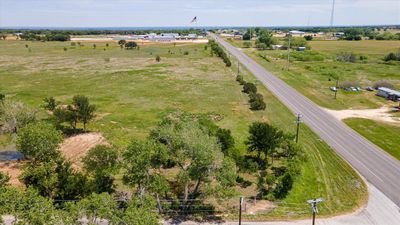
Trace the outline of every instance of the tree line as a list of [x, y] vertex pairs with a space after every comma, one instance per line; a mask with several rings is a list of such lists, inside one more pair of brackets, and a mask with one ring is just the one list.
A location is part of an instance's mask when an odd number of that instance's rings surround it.
[[178, 33], [181, 35], [195, 34], [200, 35], [204, 33], [204, 29], [195, 29], [192, 28], [188, 29], [145, 29], [137, 30], [121, 29], [123, 30], [115, 29], [93, 29], [71, 30], [61, 30], [39, 29], [0, 29], [0, 33], [30, 33], [38, 35], [43, 35], [47, 34], [51, 32], [53, 33], [57, 33], [70, 36], [73, 35], [102, 35], [113, 34], [126, 35], [130, 34], [137, 35], [143, 35], [151, 33], [158, 33], [156, 34], [165, 33]]
[[33, 41], [63, 41], [61, 42], [69, 41], [70, 39], [70, 35], [68, 34], [57, 32], [51, 31], [53, 32], [39, 33], [40, 34], [33, 32], [29, 31], [24, 33], [19, 36], [22, 40]]
[[209, 40], [208, 44], [211, 48], [212, 53], [216, 55], [221, 58], [227, 67], [230, 67], [231, 65], [231, 61], [226, 53], [222, 47], [214, 40]]

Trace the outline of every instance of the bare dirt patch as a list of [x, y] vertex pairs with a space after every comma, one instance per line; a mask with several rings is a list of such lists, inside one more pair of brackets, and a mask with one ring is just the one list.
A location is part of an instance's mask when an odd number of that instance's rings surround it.
[[[108, 145], [104, 137], [99, 133], [85, 133], [87, 134], [82, 134], [66, 138], [60, 148], [60, 150], [67, 160], [69, 160], [76, 165], [80, 158], [84, 156], [88, 151], [97, 145], [103, 144], [104, 145]], [[18, 180], [18, 176], [22, 173], [22, 167], [25, 162], [19, 161], [12, 161], [8, 162], [0, 162], [0, 171], [5, 173], [9, 175], [10, 179], [9, 184], [15, 186], [22, 186], [22, 183]]]
[[60, 149], [60, 150], [66, 158], [72, 162], [73, 162], [77, 161], [80, 157], [84, 156], [89, 150], [97, 145], [104, 144], [108, 144], [102, 135], [103, 134], [97, 133], [85, 133], [87, 134], [82, 134], [70, 137], [64, 140], [64, 141]]
[[264, 213], [272, 210], [277, 207], [271, 202], [266, 200], [262, 200], [252, 201], [248, 200], [250, 201], [247, 201], [245, 205], [246, 205], [245, 210], [245, 214], [251, 214], [249, 215], [260, 213]]
[[17, 161], [12, 161], [10, 162], [1, 162], [0, 165], [0, 171], [10, 176], [9, 184], [15, 186], [22, 186], [22, 183], [18, 180], [18, 176], [22, 173], [22, 170], [23, 162]]
[[397, 117], [393, 115], [392, 110], [390, 107], [385, 106], [377, 109], [365, 109], [351, 110], [353, 109], [345, 110], [337, 110], [323, 109], [325, 110], [338, 119], [341, 120], [348, 118], [361, 118], [384, 122], [389, 123], [396, 125], [400, 125], [400, 119]]

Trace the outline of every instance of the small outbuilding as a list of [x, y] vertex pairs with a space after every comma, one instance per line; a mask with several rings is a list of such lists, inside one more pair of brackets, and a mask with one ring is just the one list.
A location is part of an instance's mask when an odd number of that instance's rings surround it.
[[378, 91], [377, 95], [393, 101], [400, 101], [400, 91], [393, 90], [389, 88], [384, 87], [380, 87], [379, 89], [378, 87]]

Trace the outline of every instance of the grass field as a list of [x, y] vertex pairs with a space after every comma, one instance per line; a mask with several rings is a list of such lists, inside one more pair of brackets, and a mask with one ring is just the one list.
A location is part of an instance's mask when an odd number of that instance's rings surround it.
[[[141, 46], [140, 50], [121, 50], [114, 42], [108, 47], [98, 42], [95, 50], [90, 42], [81, 47], [72, 47], [70, 43], [7, 41], [0, 41], [0, 93], [4, 93], [10, 98], [28, 103], [31, 107], [39, 107], [45, 97], [53, 96], [64, 103], [68, 103], [74, 94], [86, 94], [98, 108], [97, 119], [89, 125], [89, 130], [102, 132], [109, 142], [121, 148], [125, 147], [133, 138], [143, 138], [147, 136], [150, 129], [156, 126], [161, 116], [176, 108], [194, 113], [209, 113], [221, 115], [223, 120], [216, 122], [222, 127], [231, 129], [238, 148], [244, 152], [248, 126], [252, 121], [267, 121], [287, 132], [294, 132], [295, 126], [293, 122], [296, 117], [246, 71], [243, 71], [246, 80], [256, 82], [260, 91], [264, 96], [267, 106], [266, 111], [254, 112], [249, 110], [248, 97], [241, 92], [241, 87], [235, 81], [234, 69], [226, 68], [219, 58], [210, 56], [210, 51], [204, 51], [204, 45], [198, 44]], [[366, 200], [366, 186], [350, 166], [341, 159], [307, 127], [303, 126], [299, 137], [309, 160], [302, 165], [302, 176], [297, 179], [291, 192], [278, 209], [267, 215], [258, 215], [258, 219], [262, 217], [300, 217], [310, 214], [309, 206], [305, 202], [308, 198], [323, 197], [327, 200], [320, 208], [321, 215], [332, 215], [353, 210]], [[156, 55], [161, 56], [161, 62], [157, 63], [155, 59]], [[43, 119], [47, 114], [42, 110], [40, 114]]]
[[355, 119], [346, 119], [344, 122], [365, 137], [386, 151], [394, 157], [400, 160], [400, 148], [399, 144], [400, 142], [400, 138], [398, 134], [400, 133], [400, 126], [393, 126], [389, 124], [376, 122], [371, 120], [354, 118]]
[[[376, 81], [383, 80], [389, 80], [396, 88], [400, 88], [400, 63], [384, 63], [382, 59], [390, 52], [397, 52], [400, 48], [400, 41], [313, 41], [309, 42], [312, 52], [292, 52], [292, 61], [288, 72], [286, 59], [287, 51], [282, 50], [274, 51], [259, 51], [252, 48], [244, 49], [244, 51], [262, 65], [322, 107], [333, 109], [344, 109], [355, 108], [359, 109], [368, 108], [376, 108], [386, 104], [393, 104], [375, 96], [375, 92], [361, 91], [363, 92], [339, 91], [337, 100], [334, 99], [334, 93], [328, 88], [335, 85], [336, 82], [332, 75], [339, 76], [339, 84], [347, 81], [356, 83], [362, 87], [372, 86]], [[352, 52], [358, 57], [362, 56], [367, 58], [364, 60], [358, 60], [354, 63], [336, 61], [336, 55], [343, 52]], [[241, 48], [241, 41], [230, 41]], [[268, 61], [259, 56], [267, 56]]]

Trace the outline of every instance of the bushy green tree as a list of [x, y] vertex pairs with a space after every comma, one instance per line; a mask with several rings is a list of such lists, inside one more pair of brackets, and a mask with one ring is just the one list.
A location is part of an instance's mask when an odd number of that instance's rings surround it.
[[219, 144], [220, 142], [222, 152], [225, 154], [227, 154], [229, 149], [234, 148], [235, 144], [234, 138], [232, 137], [231, 132], [230, 130], [226, 129], [218, 128], [215, 134], [215, 135], [218, 139]]
[[304, 36], [304, 39], [307, 41], [312, 41], [313, 40], [313, 36], [311, 35], [308, 35]]
[[125, 47], [126, 42], [127, 44], [126, 40], [119, 40], [118, 43], [118, 45], [120, 45], [122, 49], [124, 45]]
[[288, 48], [289, 46], [289, 38], [290, 38], [290, 48], [293, 49], [297, 49], [299, 47], [307, 47], [305, 48], [310, 49], [310, 47], [306, 40], [304, 38], [298, 37], [287, 37], [285, 40], [284, 45], [285, 48]]
[[78, 215], [82, 218], [87, 218], [89, 224], [97, 224], [103, 219], [108, 220], [110, 224], [117, 224], [118, 219], [120, 214], [117, 210], [117, 204], [114, 198], [107, 193], [96, 194], [94, 193], [88, 197], [78, 202], [76, 207], [78, 211]]
[[44, 109], [51, 111], [54, 111], [58, 104], [55, 99], [54, 97], [50, 97], [48, 98], [44, 98], [44, 107], [43, 105]]
[[250, 93], [249, 97], [250, 97], [249, 101], [250, 105], [250, 109], [253, 110], [265, 110], [266, 106], [266, 103], [265, 103], [262, 95], [258, 93]]
[[249, 126], [249, 132], [250, 135], [246, 143], [250, 152], [255, 152], [259, 160], [261, 160], [261, 154], [264, 154], [264, 159], [268, 165], [268, 154], [276, 148], [282, 141], [284, 136], [283, 132], [279, 130], [275, 127], [267, 123], [263, 122], [255, 122]]
[[73, 106], [69, 105], [67, 107], [63, 108], [57, 107], [53, 112], [53, 116], [54, 116], [57, 127], [59, 127], [65, 122], [69, 124], [73, 130], [76, 130], [77, 124], [79, 120], [79, 118], [77, 112], [77, 111]]
[[57, 216], [57, 212], [54, 207], [52, 200], [41, 196], [33, 189], [28, 188], [25, 192], [12, 187], [8, 187], [0, 190], [0, 214], [5, 215], [12, 215], [14, 219], [14, 224], [33, 224], [37, 225], [54, 224], [64, 224]]
[[223, 187], [231, 187], [235, 185], [237, 176], [238, 176], [237, 171], [236, 165], [234, 160], [228, 157], [225, 157], [222, 163], [222, 165], [216, 173], [217, 174], [216, 177], [217, 179]]
[[90, 150], [82, 160], [83, 164], [84, 164], [83, 168], [86, 170], [89, 175], [93, 177], [94, 181], [94, 191], [97, 193], [107, 192], [110, 193], [114, 192], [114, 175], [118, 172], [119, 168], [118, 158], [118, 154], [117, 150], [111, 147], [106, 146], [102, 145], [98, 145]]
[[145, 142], [141, 141], [133, 141], [126, 150], [123, 154], [125, 172], [123, 178], [123, 182], [128, 185], [137, 188], [138, 194], [142, 196], [148, 191], [152, 193], [158, 193], [160, 194], [168, 190], [168, 184], [164, 176], [158, 170], [162, 165], [166, 163], [168, 158], [167, 154], [167, 150], [164, 146], [154, 142], [155, 141], [149, 141]]
[[78, 120], [82, 122], [83, 124], [84, 130], [86, 130], [87, 126], [88, 123], [94, 118], [96, 107], [95, 105], [90, 104], [89, 99], [88, 97], [81, 95], [77, 95], [73, 97], [73, 106], [74, 106], [78, 116]]
[[272, 45], [276, 43], [276, 39], [273, 36], [272, 32], [269, 30], [265, 29], [261, 29], [259, 32], [258, 39], [256, 41], [256, 45], [259, 44], [263, 44], [267, 47], [265, 48], [270, 48], [271, 46]]
[[18, 150], [25, 155], [25, 157], [32, 159], [33, 161], [48, 162], [56, 159], [60, 157], [59, 146], [63, 139], [62, 134], [51, 125], [43, 122], [29, 124], [20, 130], [18, 135], [16, 144]]
[[132, 41], [125, 43], [125, 49], [131, 50], [132, 49], [136, 48], [138, 46], [136, 42]]
[[243, 87], [243, 92], [248, 94], [253, 93], [257, 93], [257, 88], [255, 84], [253, 83], [248, 82], [244, 84]]
[[[175, 163], [179, 169], [179, 171], [175, 179], [181, 188], [177, 195], [183, 197], [185, 205], [189, 198], [197, 198], [201, 192], [201, 186], [215, 180], [215, 174], [221, 167], [224, 157], [216, 137], [210, 136], [210, 132], [204, 129], [204, 128], [198, 121], [179, 116], [176, 118], [170, 117], [166, 117], [156, 129], [151, 132], [151, 138], [167, 146], [169, 159]], [[193, 188], [190, 187], [193, 182], [195, 184]]]
[[46, 196], [50, 198], [54, 198], [57, 194], [58, 178], [56, 171], [57, 163], [53, 161], [49, 162], [43, 162], [29, 163], [24, 166], [23, 171], [19, 178], [27, 187], [33, 188], [39, 192], [42, 196]]
[[128, 225], [161, 225], [160, 220], [158, 215], [155, 211], [154, 213], [155, 205], [155, 200], [149, 197], [144, 197], [146, 198], [133, 198], [128, 204], [128, 206], [123, 215], [121, 222], [121, 224]]

